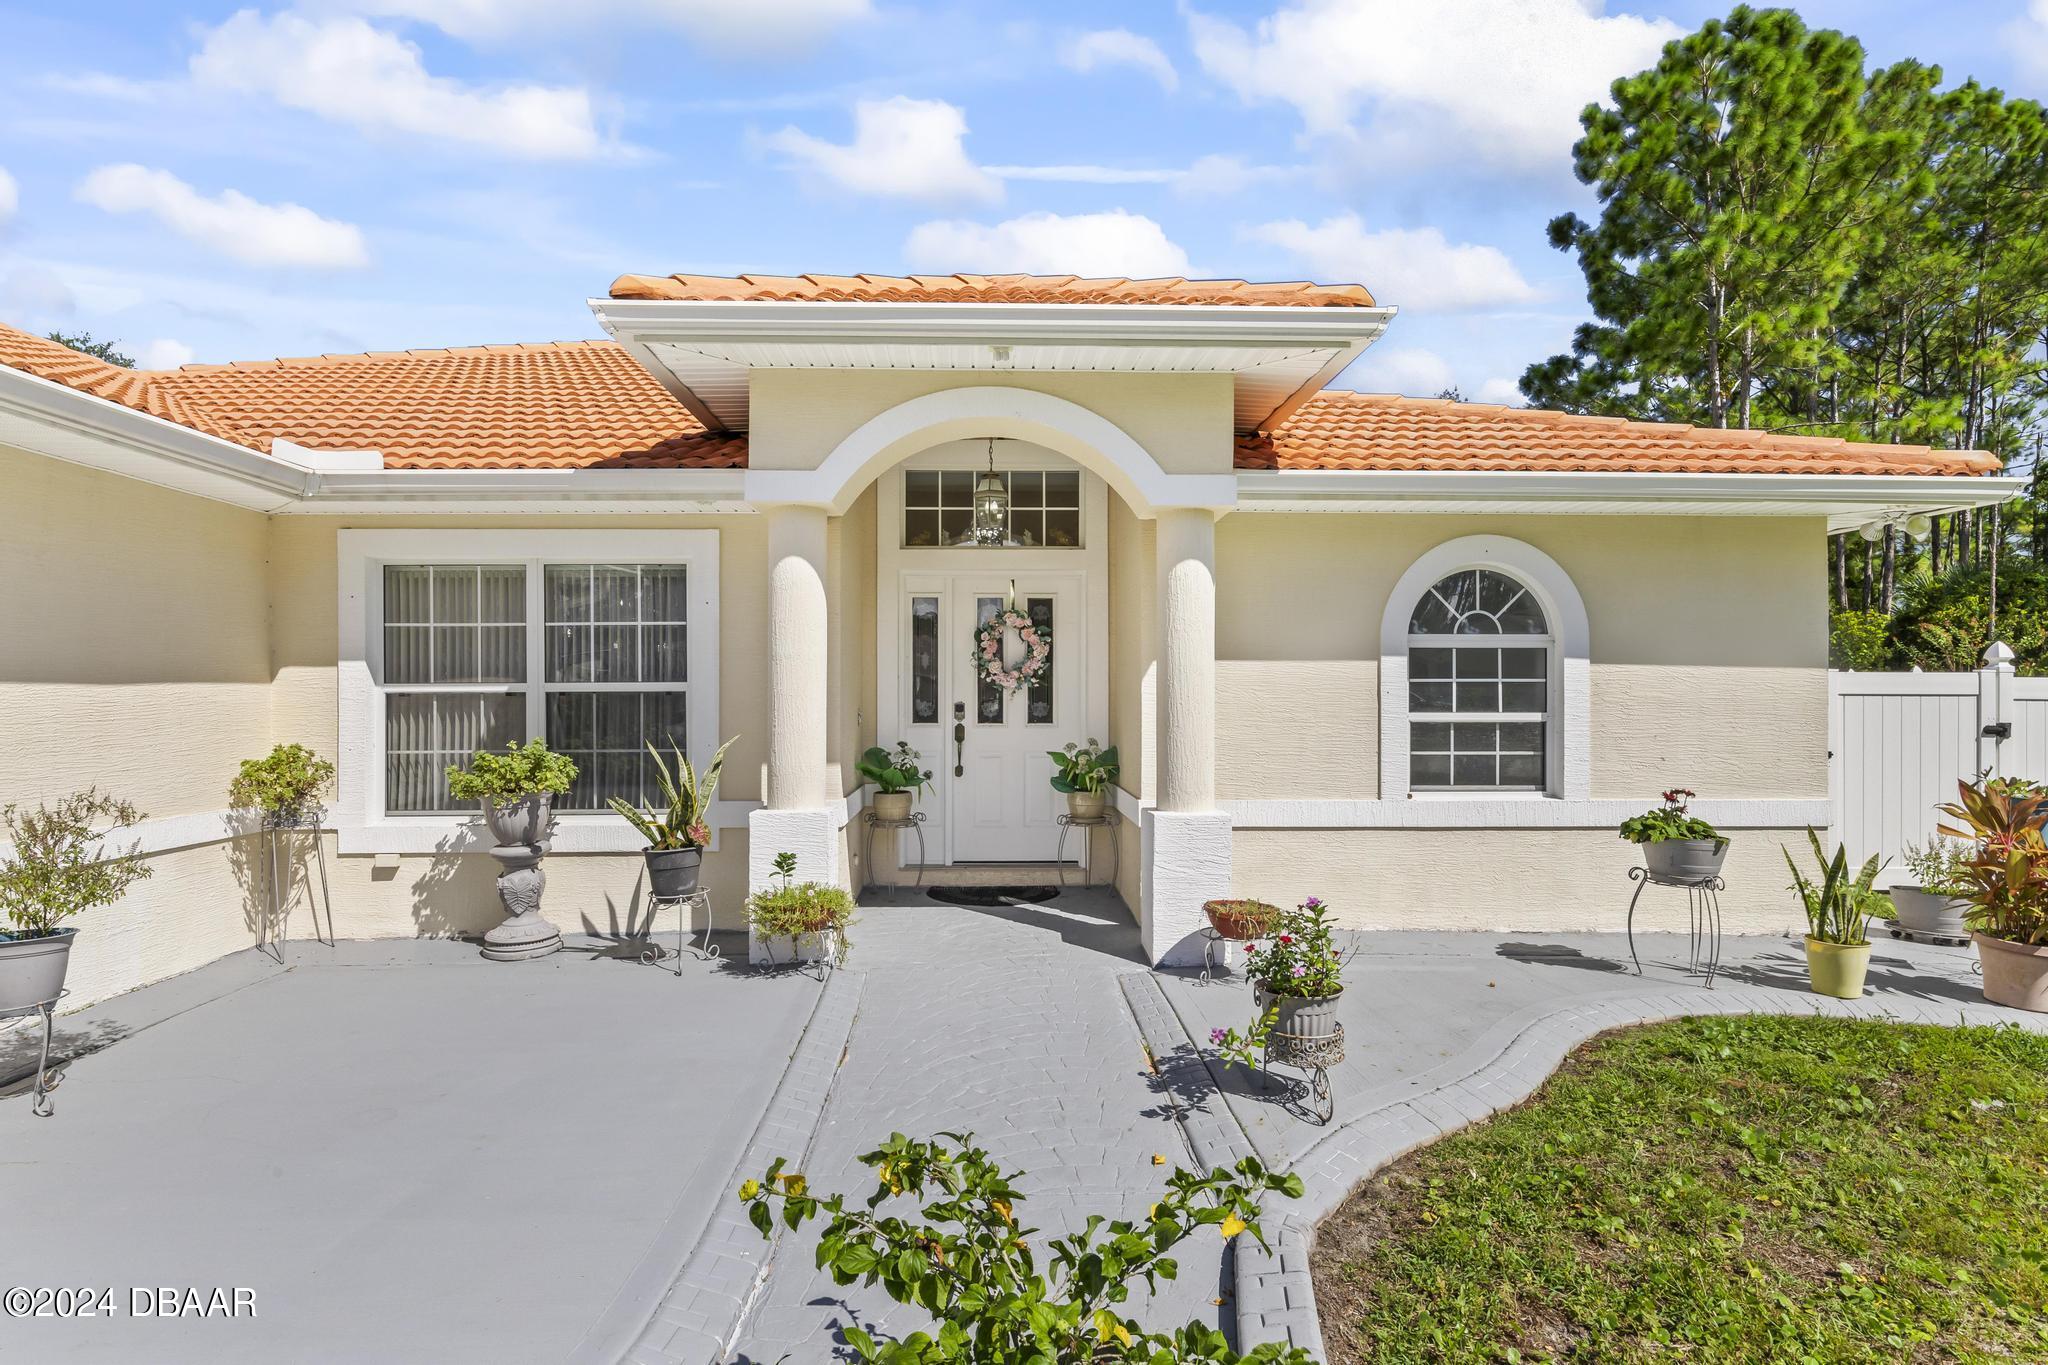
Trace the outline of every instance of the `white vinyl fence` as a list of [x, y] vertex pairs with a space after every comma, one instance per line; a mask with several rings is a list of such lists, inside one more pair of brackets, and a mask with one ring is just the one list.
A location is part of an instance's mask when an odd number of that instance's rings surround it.
[[1888, 859], [1880, 884], [1904, 879], [1900, 857], [1906, 844], [1928, 840], [1938, 823], [1937, 806], [1955, 799], [1958, 782], [1987, 772], [2048, 781], [2048, 678], [2019, 678], [2012, 671], [2010, 649], [1996, 643], [1987, 650], [1985, 666], [1971, 673], [1884, 673], [1830, 672], [1830, 746], [1835, 834], [1858, 860], [1875, 851]]

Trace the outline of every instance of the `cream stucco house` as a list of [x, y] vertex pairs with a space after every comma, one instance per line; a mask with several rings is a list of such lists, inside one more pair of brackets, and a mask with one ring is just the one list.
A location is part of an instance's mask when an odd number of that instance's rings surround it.
[[[931, 870], [1051, 859], [1057, 831], [1045, 749], [1092, 737], [1121, 746], [1120, 828], [1096, 832], [1080, 860], [1117, 883], [1155, 960], [1186, 951], [1203, 899], [1232, 890], [1285, 902], [1318, 892], [1355, 925], [1554, 930], [1617, 926], [1633, 855], [1613, 826], [1675, 783], [1735, 837], [1726, 902], [1732, 928], [1780, 929], [1794, 920], [1775, 844], [1827, 815], [1825, 533], [2011, 495], [1988, 456], [1328, 391], [1325, 386], [1393, 317], [1358, 286], [1018, 277], [625, 277], [591, 305], [612, 341], [318, 357], [136, 374], [0, 328], [0, 559], [11, 585], [0, 642], [0, 800], [33, 800], [97, 782], [147, 808], [136, 838], [159, 873], [85, 926], [70, 982], [83, 1002], [249, 945], [247, 874], [222, 794], [238, 760], [296, 739], [339, 762], [327, 858], [338, 932], [358, 936], [480, 931], [498, 918], [480, 832], [437, 775], [476, 746], [539, 733], [583, 765], [550, 859], [549, 913], [565, 930], [643, 925], [637, 840], [600, 798], [639, 790], [643, 740], [675, 735], [699, 758], [735, 733], [706, 877], [728, 907], [786, 849], [809, 875], [862, 884], [860, 750], [907, 738], [939, 774], [923, 809]], [[1014, 694], [979, 683], [968, 660], [976, 622], [1013, 600], [1053, 631], [1051, 675]], [[992, 463], [1011, 494], [1006, 545], [961, 545], [974, 479]]]

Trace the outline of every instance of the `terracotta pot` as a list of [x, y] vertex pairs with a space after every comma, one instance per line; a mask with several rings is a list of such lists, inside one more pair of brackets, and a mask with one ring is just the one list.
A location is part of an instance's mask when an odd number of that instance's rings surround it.
[[913, 793], [907, 791], [893, 792], [877, 792], [872, 799], [871, 806], [878, 821], [906, 821], [910, 818]]
[[1856, 999], [1862, 996], [1872, 946], [1867, 943], [1853, 945], [1824, 942], [1809, 935], [1805, 939], [1811, 986], [1815, 993], [1843, 999]]
[[1239, 900], [1213, 900], [1204, 903], [1203, 909], [1212, 928], [1225, 940], [1246, 941], [1268, 936], [1283, 913], [1279, 907]]
[[1703, 881], [1718, 875], [1724, 862], [1729, 845], [1726, 839], [1701, 839], [1697, 840], [1670, 840], [1641, 844], [1647, 868], [1652, 874], [1662, 879], [1691, 882]]
[[1261, 1020], [1269, 1009], [1277, 1009], [1277, 1016], [1272, 1027], [1272, 1032], [1303, 1039], [1329, 1038], [1335, 1035], [1337, 1026], [1337, 1006], [1343, 993], [1317, 997], [1272, 995], [1262, 984], [1254, 987], [1255, 1007]]
[[1092, 793], [1080, 792], [1070, 792], [1066, 794], [1069, 818], [1073, 820], [1094, 820], [1103, 818], [1106, 810], [1107, 798], [1106, 790]]
[[651, 895], [660, 898], [682, 898], [694, 894], [699, 886], [702, 849], [695, 847], [668, 850], [643, 849]]
[[1971, 904], [1968, 900], [1938, 896], [1917, 887], [1894, 885], [1889, 891], [1897, 915], [1896, 928], [1927, 936], [1961, 939], [1970, 933], [1963, 917]]
[[62, 993], [70, 952], [78, 931], [67, 926], [43, 937], [19, 939], [0, 936], [0, 1013], [31, 1007], [56, 998]]
[[503, 805], [486, 800], [482, 803], [484, 816], [493, 838], [499, 846], [538, 845], [546, 843], [552, 821], [551, 794], [539, 793], [525, 796]]
[[2048, 1012], [2048, 946], [2025, 945], [1979, 933], [1971, 933], [1980, 953], [1985, 998], [1994, 1003], [2036, 1012]]

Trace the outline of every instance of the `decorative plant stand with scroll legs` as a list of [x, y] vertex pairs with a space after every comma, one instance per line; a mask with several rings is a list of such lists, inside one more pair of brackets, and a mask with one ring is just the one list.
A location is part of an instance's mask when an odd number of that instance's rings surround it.
[[1334, 1099], [1328, 1071], [1343, 1061], [1345, 1036], [1342, 1023], [1336, 1023], [1332, 1034], [1315, 1036], [1284, 1033], [1276, 1030], [1268, 1034], [1261, 1074], [1270, 1081], [1270, 1068], [1276, 1064], [1305, 1071], [1306, 1109], [1318, 1125], [1327, 1124], [1334, 1114]]
[[[873, 879], [874, 866], [872, 854], [876, 830], [900, 831], [909, 830], [915, 834], [919, 850], [917, 871], [914, 886], [921, 887], [927, 858], [922, 827], [925, 817], [922, 812], [914, 812], [902, 820], [880, 818], [871, 807], [863, 813], [865, 828], [863, 856], [869, 887], [878, 885]], [[893, 895], [897, 889], [897, 883], [893, 881], [888, 884], [888, 891]]]
[[38, 1117], [51, 1117], [54, 1111], [48, 1097], [62, 1076], [49, 1073], [49, 1056], [53, 1035], [55, 1007], [68, 990], [49, 1000], [16, 1009], [0, 1011], [0, 1020], [41, 1015], [43, 1032], [36, 1079], [32, 1094], [31, 1113]]
[[[676, 948], [670, 950], [650, 941], [650, 946], [641, 953], [641, 962], [656, 966], [673, 959], [673, 973], [679, 977], [683, 975], [682, 958], [687, 951], [703, 961], [710, 961], [721, 956], [721, 947], [712, 942], [713, 920], [709, 891], [700, 890], [680, 897], [650, 896], [650, 905], [655, 912], [672, 905], [677, 911]], [[687, 944], [689, 921], [695, 909], [701, 909], [705, 918], [701, 941], [693, 946]]]
[[[1099, 828], [1108, 830], [1112, 851], [1112, 865], [1109, 885], [1116, 886], [1120, 875], [1120, 842], [1117, 836], [1117, 827], [1121, 821], [1121, 815], [1113, 809], [1105, 809], [1102, 815], [1094, 817], [1078, 817], [1064, 813], [1056, 815], [1056, 822], [1060, 829], [1056, 851], [1055, 863], [1061, 886], [1066, 884], [1066, 865], [1064, 859], [1064, 847], [1069, 831], [1075, 829], [1087, 831]], [[1086, 841], [1090, 835], [1085, 832], [1082, 837]]]
[[1628, 869], [1628, 876], [1637, 883], [1630, 899], [1627, 917], [1627, 932], [1632, 961], [1639, 977], [1643, 973], [1634, 942], [1633, 925], [1637, 904], [1645, 887], [1652, 884], [1686, 890], [1690, 928], [1690, 954], [1687, 975], [1703, 975], [1705, 988], [1711, 989], [1719, 966], [1722, 932], [1718, 893], [1725, 888], [1725, 881], [1718, 875], [1692, 880], [1665, 878], [1641, 864]]

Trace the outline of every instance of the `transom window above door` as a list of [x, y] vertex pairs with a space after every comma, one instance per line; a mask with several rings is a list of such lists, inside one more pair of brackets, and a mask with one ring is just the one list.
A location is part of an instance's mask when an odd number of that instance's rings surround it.
[[[1009, 495], [1008, 536], [1019, 547], [1079, 548], [1081, 544], [1081, 482], [1079, 470], [997, 470]], [[904, 472], [904, 518], [902, 544], [907, 548], [927, 548], [971, 544], [975, 486], [982, 470], [908, 470]]]
[[1552, 637], [1543, 607], [1520, 581], [1491, 569], [1468, 569], [1449, 574], [1431, 586], [1413, 608], [1408, 627], [1409, 778], [1412, 790], [1544, 791], [1548, 783], [1552, 701]]

